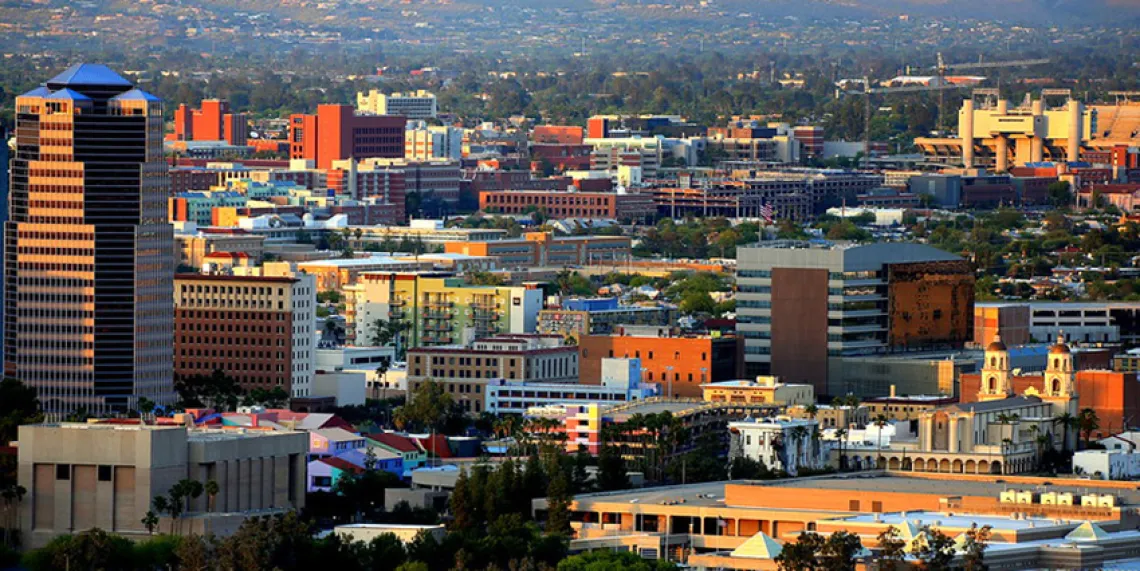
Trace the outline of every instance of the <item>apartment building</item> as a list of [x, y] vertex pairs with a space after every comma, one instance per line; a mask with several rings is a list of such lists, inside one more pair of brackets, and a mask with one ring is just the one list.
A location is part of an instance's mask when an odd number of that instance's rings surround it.
[[578, 381], [578, 353], [575, 347], [562, 345], [561, 337], [553, 336], [521, 335], [515, 336], [506, 335], [478, 340], [468, 346], [456, 345], [410, 349], [407, 354], [409, 391], [415, 391], [423, 382], [438, 382], [467, 412], [476, 414], [488, 410], [488, 385], [503, 381], [524, 383], [531, 382], [572, 384]]
[[313, 276], [247, 276], [180, 274], [174, 280], [175, 310], [175, 340], [174, 347], [175, 375], [184, 379], [221, 370], [236, 380], [245, 390], [282, 388], [294, 398], [311, 397], [314, 368], [315, 282]]
[[375, 89], [366, 92], [357, 92], [357, 109], [363, 113], [375, 115], [397, 115], [419, 120], [435, 118], [438, 114], [437, 98], [434, 94], [424, 90], [418, 90], [413, 92], [385, 94]]
[[467, 344], [478, 339], [505, 334], [534, 333], [537, 315], [542, 303], [542, 291], [535, 286], [473, 286], [453, 274], [444, 272], [367, 272], [360, 275], [358, 284], [345, 288], [348, 343], [369, 344], [378, 322], [398, 321], [405, 327], [396, 342], [406, 348], [440, 345]]
[[[191, 499], [174, 532], [181, 533], [228, 535], [237, 529], [245, 519], [303, 509], [305, 501], [307, 436], [304, 432], [234, 429], [209, 429], [133, 424], [96, 423], [29, 424], [19, 427], [18, 480], [28, 493], [19, 505], [19, 524], [25, 548], [38, 548], [59, 536], [97, 528], [130, 538], [143, 539], [150, 534], [141, 522], [151, 505], [152, 497], [166, 494], [181, 479], [218, 483], [217, 496]], [[158, 529], [171, 530], [169, 520], [163, 516]]]
[[792, 383], [813, 383], [817, 395], [847, 394], [828, 385], [829, 359], [931, 348], [941, 349], [959, 347], [972, 338], [974, 278], [968, 263], [958, 257], [925, 245], [892, 243], [865, 245], [774, 241], [738, 249], [737, 335], [744, 337], [744, 362], [747, 375], [777, 375]]
[[621, 325], [643, 325], [666, 326], [673, 322], [677, 315], [677, 307], [668, 304], [646, 305], [620, 305], [618, 298], [607, 298], [567, 299], [562, 301], [561, 308], [555, 309], [545, 309], [539, 312], [537, 329], [538, 333], [557, 334], [577, 339], [582, 334], [599, 335], [611, 334]]
[[504, 238], [493, 240], [471, 240], [460, 242], [448, 242], [443, 245], [446, 253], [479, 256], [498, 257], [501, 267], [581, 266], [630, 259], [631, 240], [627, 237], [603, 236], [582, 236], [556, 237], [552, 232], [529, 232], [518, 238]]
[[[975, 311], [976, 320], [981, 319], [988, 328], [988, 334], [1000, 333], [1003, 339], [1012, 332], [1011, 339], [1020, 339], [1025, 336], [1030, 340], [1047, 341], [1062, 333], [1068, 341], [1084, 343], [1122, 343], [1130, 345], [1140, 342], [1140, 303], [1107, 301], [1103, 302], [1083, 302], [981, 303]], [[995, 312], [1002, 315], [1002, 320], [995, 322]], [[975, 339], [983, 340], [976, 334]]]

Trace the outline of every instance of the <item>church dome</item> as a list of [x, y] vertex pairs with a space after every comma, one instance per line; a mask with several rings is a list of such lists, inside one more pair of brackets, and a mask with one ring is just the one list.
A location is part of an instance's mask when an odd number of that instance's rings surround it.
[[987, 352], [1002, 351], [1006, 351], [1008, 350], [1005, 344], [1001, 341], [1000, 336], [995, 335], [994, 341], [989, 344], [986, 349]]
[[1056, 344], [1052, 345], [1049, 350], [1049, 354], [1064, 354], [1066, 355], [1071, 353], [1071, 351], [1067, 344], [1065, 344], [1064, 339], [1062, 335], [1058, 335]]

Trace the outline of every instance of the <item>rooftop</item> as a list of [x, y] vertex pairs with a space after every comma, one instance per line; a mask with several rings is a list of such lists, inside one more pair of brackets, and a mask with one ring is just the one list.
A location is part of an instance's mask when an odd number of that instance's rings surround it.
[[106, 66], [101, 64], [80, 63], [72, 66], [58, 75], [47, 81], [48, 88], [56, 88], [68, 86], [101, 86], [124, 87], [132, 86], [131, 82], [127, 80]]

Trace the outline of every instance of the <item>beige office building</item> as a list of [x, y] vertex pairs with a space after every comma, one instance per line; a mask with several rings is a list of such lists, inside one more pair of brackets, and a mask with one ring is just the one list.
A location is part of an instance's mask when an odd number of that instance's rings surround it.
[[[27, 548], [39, 548], [55, 537], [96, 527], [129, 537], [149, 534], [142, 522], [155, 496], [166, 495], [174, 484], [186, 477], [200, 482], [217, 481], [220, 492], [212, 499], [204, 495], [191, 501], [174, 532], [224, 535], [235, 531], [247, 517], [267, 515], [304, 507], [308, 437], [304, 432], [257, 431], [240, 429], [202, 430], [178, 426], [62, 423], [21, 426], [19, 430], [18, 480], [28, 491], [20, 506], [20, 528]], [[172, 522], [163, 516], [157, 531], [169, 532]]]

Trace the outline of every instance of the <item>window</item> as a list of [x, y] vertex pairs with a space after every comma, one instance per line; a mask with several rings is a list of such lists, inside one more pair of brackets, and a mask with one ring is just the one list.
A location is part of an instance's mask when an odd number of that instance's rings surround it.
[[98, 468], [98, 481], [109, 482], [112, 480], [112, 467], [108, 465], [99, 465]]
[[314, 487], [331, 487], [332, 483], [332, 478], [329, 476], [314, 476], [312, 482]]
[[60, 464], [56, 466], [56, 480], [70, 480], [70, 465]]

